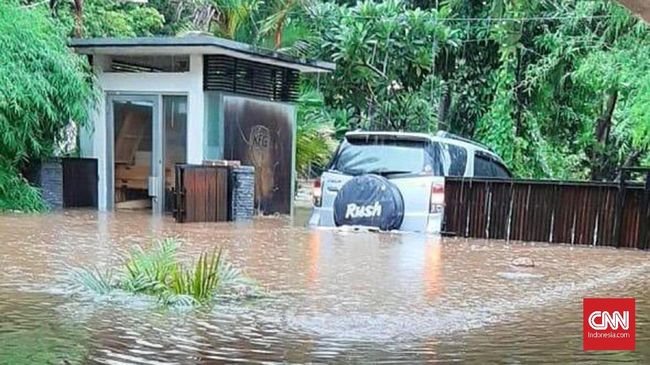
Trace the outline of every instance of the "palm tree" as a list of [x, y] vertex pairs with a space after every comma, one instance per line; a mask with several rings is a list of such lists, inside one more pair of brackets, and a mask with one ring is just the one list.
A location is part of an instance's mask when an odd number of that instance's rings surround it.
[[250, 42], [255, 38], [251, 31], [245, 32], [249, 27], [254, 26], [254, 16], [258, 11], [262, 2], [261, 0], [211, 0], [215, 11], [212, 17], [212, 24], [217, 28], [212, 31], [222, 37]]

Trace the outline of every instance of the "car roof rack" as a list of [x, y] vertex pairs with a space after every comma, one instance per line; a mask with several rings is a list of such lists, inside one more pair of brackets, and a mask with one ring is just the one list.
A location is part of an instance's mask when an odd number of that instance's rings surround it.
[[464, 142], [484, 149], [492, 153], [494, 153], [489, 147], [483, 144], [457, 135], [446, 131], [439, 131], [435, 134], [437, 137], [453, 139]]

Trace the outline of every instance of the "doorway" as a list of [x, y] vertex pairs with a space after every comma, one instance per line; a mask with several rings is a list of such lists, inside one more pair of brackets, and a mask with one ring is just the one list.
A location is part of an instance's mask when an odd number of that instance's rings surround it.
[[171, 194], [175, 179], [175, 164], [186, 163], [187, 153], [187, 96], [181, 95], [109, 95], [107, 99], [108, 114], [107, 127], [107, 200], [109, 208], [122, 209], [150, 210], [157, 214], [171, 210]]
[[120, 96], [108, 96], [109, 113], [107, 122], [108, 130], [107, 140], [108, 170], [108, 202], [116, 209], [141, 209], [161, 212], [161, 164], [162, 160], [159, 106], [159, 97], [153, 96]]

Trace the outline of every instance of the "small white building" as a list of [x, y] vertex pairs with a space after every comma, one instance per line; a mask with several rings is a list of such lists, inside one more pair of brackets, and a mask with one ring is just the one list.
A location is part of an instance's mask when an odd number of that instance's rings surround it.
[[174, 184], [174, 165], [180, 163], [200, 164], [207, 160], [237, 160], [256, 167], [256, 205], [264, 213], [289, 213], [292, 205], [295, 157], [295, 109], [292, 103], [298, 95], [300, 73], [331, 72], [335, 67], [331, 63], [298, 59], [245, 44], [208, 36], [174, 37], [73, 39], [70, 44], [78, 53], [88, 55], [102, 93], [91, 126], [80, 133], [81, 156], [98, 158], [98, 204], [100, 211], [123, 207], [151, 207], [154, 212], [163, 212], [169, 204], [170, 189]]

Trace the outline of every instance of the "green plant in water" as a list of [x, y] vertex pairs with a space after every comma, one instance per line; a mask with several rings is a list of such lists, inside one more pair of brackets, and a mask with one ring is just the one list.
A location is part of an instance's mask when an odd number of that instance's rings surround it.
[[178, 240], [171, 238], [164, 238], [166, 239], [156, 241], [153, 249], [145, 250], [140, 246], [136, 246], [131, 252], [128, 260], [125, 265], [125, 277], [122, 283], [122, 288], [127, 291], [137, 293], [145, 293], [154, 294], [164, 288], [169, 277], [176, 265], [176, 260], [175, 256], [180, 244]]
[[198, 302], [204, 302], [212, 297], [212, 296], [218, 288], [220, 283], [220, 278], [218, 268], [222, 261], [222, 250], [217, 251], [213, 251], [211, 255], [206, 252], [201, 253], [197, 262], [190, 268], [186, 268], [180, 264], [176, 264], [175, 270], [171, 272], [169, 283], [170, 292], [177, 296], [180, 295], [186, 295], [191, 297]]
[[98, 294], [103, 295], [110, 294], [113, 290], [115, 286], [115, 282], [113, 278], [113, 272], [109, 269], [102, 271], [95, 267], [90, 268], [82, 268], [73, 271], [73, 278], [75, 282], [88, 289]]
[[101, 271], [95, 268], [74, 270], [73, 277], [74, 281], [79, 285], [96, 293], [104, 295], [109, 293], [114, 289], [120, 289], [129, 293], [156, 296], [163, 305], [186, 306], [205, 304], [222, 294], [227, 294], [229, 290], [238, 287], [250, 287], [252, 282], [243, 276], [241, 271], [226, 261], [222, 249], [215, 249], [212, 253], [204, 252], [200, 254], [198, 260], [188, 268], [176, 260], [176, 253], [180, 245], [179, 240], [171, 238], [155, 241], [153, 248], [147, 249], [137, 246], [131, 251], [124, 265], [123, 273], [115, 281], [111, 270]]

